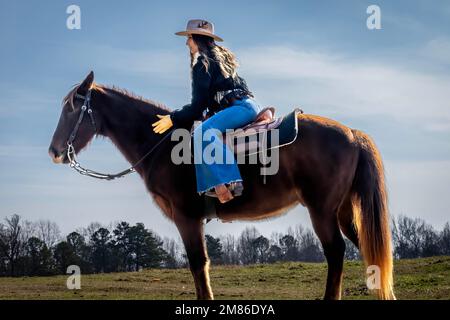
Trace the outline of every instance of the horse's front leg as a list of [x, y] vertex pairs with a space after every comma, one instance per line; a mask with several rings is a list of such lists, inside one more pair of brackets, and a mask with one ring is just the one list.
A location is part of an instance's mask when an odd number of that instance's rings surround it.
[[200, 220], [183, 217], [177, 217], [175, 222], [179, 231], [184, 244], [192, 274], [193, 275], [196, 288], [197, 299], [208, 300], [213, 300], [213, 294], [210, 286], [209, 275], [209, 260], [204, 239], [203, 229], [204, 230], [203, 220]]

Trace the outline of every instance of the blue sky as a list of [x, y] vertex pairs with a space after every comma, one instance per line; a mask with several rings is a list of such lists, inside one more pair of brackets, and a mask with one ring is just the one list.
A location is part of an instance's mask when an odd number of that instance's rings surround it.
[[[82, 80], [89, 70], [95, 70], [96, 82], [125, 88], [176, 109], [190, 101], [189, 57], [184, 38], [175, 36], [174, 32], [184, 29], [187, 19], [202, 18], [215, 23], [217, 33], [225, 39], [224, 44], [236, 53], [241, 64], [240, 72], [262, 105], [277, 105], [277, 112], [283, 115], [299, 104], [306, 112], [331, 117], [368, 133], [374, 138], [384, 157], [392, 213], [424, 218], [438, 229], [449, 219], [450, 158], [450, 1], [385, 1], [156, 1], [134, 1], [128, 4], [117, 1], [1, 1], [0, 6], [0, 219], [16, 213], [30, 220], [49, 219], [58, 223], [64, 233], [96, 221], [106, 224], [113, 221], [143, 222], [163, 236], [177, 236], [176, 228], [156, 209], [137, 174], [114, 182], [99, 181], [80, 176], [65, 166], [52, 164], [46, 152], [59, 116], [61, 100], [73, 84]], [[118, 171], [129, 165], [108, 140], [98, 139], [79, 158], [85, 165], [101, 171]], [[298, 207], [285, 215], [269, 222], [252, 223], [266, 235], [300, 223], [310, 225], [306, 209]], [[213, 221], [207, 225], [207, 232], [217, 235], [228, 233], [238, 234], [248, 223], [223, 224]], [[375, 3], [381, 7], [381, 30], [368, 30], [366, 7]], [[81, 30], [68, 30], [66, 9], [71, 3], [81, 7]]]

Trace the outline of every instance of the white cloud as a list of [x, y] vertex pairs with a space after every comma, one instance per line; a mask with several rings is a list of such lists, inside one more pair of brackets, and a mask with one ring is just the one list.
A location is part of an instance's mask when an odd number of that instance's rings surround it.
[[450, 96], [450, 77], [446, 75], [421, 73], [405, 67], [341, 56], [337, 54], [326, 54], [289, 47], [268, 47], [245, 48], [238, 53], [242, 66], [242, 72], [247, 77], [252, 79], [251, 88], [262, 87], [260, 98], [275, 104], [282, 103], [292, 106], [300, 103], [307, 106], [305, 111], [317, 114], [317, 107], [331, 115], [336, 114], [356, 116], [388, 115], [400, 121], [411, 121], [415, 123], [426, 123], [430, 131], [436, 128], [440, 131], [449, 128], [443, 124], [450, 123], [450, 110], [449, 106]]
[[438, 62], [444, 63], [445, 64], [450, 65], [450, 38], [441, 37], [430, 40], [423, 49], [422, 52], [425, 57], [433, 59]]
[[[242, 66], [239, 73], [246, 79], [262, 104], [275, 104], [279, 109], [279, 113], [286, 113], [296, 106], [301, 105], [306, 112], [319, 114], [332, 117], [339, 116], [353, 116], [387, 115], [398, 121], [419, 124], [426, 130], [441, 132], [450, 131], [450, 110], [449, 106], [450, 96], [450, 76], [441, 73], [419, 72], [417, 65], [409, 65], [405, 63], [401, 66], [396, 62], [384, 62], [346, 56], [338, 53], [330, 53], [285, 46], [263, 46], [244, 48], [235, 51]], [[93, 61], [101, 68], [141, 77], [147, 82], [151, 79], [156, 80], [163, 87], [187, 88], [178, 95], [190, 99], [189, 74], [189, 62], [187, 57], [180, 56], [180, 52], [161, 50], [136, 50], [97, 45], [92, 45], [91, 50]], [[428, 55], [443, 48], [450, 50], [450, 44], [442, 39], [429, 42], [423, 49]]]

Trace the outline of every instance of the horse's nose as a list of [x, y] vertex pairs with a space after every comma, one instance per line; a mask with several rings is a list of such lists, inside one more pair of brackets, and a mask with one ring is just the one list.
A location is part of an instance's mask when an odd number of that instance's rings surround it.
[[61, 155], [55, 147], [51, 146], [50, 146], [48, 150], [48, 153], [52, 160], [56, 163], [60, 163], [62, 159]]
[[50, 156], [51, 157], [53, 158], [58, 156], [59, 154], [55, 147], [54, 147], [51, 145], [48, 150], [48, 152]]

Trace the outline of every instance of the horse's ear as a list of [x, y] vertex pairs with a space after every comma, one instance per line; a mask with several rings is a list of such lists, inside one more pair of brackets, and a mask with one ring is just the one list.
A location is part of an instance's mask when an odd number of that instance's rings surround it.
[[91, 87], [94, 81], [94, 73], [95, 72], [91, 71], [89, 73], [80, 85], [78, 91], [79, 94], [84, 95], [87, 93], [87, 92]]

